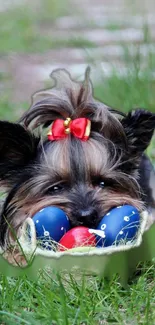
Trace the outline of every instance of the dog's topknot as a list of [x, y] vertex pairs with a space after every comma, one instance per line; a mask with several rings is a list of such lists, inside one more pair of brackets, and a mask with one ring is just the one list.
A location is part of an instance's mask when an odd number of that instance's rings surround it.
[[59, 69], [52, 72], [51, 77], [54, 81], [54, 86], [50, 89], [42, 90], [34, 94], [32, 98], [32, 104], [30, 108], [21, 118], [20, 122], [24, 123], [24, 126], [30, 128], [34, 130], [40, 126], [43, 127], [47, 127], [55, 120], [59, 118], [64, 120], [69, 117], [73, 119], [81, 117], [85, 117], [90, 119], [92, 123], [92, 131], [96, 131], [102, 134], [106, 137], [112, 136], [116, 137], [120, 136], [123, 137], [124, 133], [122, 126], [119, 120], [122, 114], [115, 110], [110, 108], [104, 104], [96, 100], [93, 96], [93, 89], [92, 84], [90, 78], [90, 70], [88, 66], [85, 73], [85, 77], [83, 82], [78, 82], [73, 80], [70, 75], [69, 72], [64, 69]]

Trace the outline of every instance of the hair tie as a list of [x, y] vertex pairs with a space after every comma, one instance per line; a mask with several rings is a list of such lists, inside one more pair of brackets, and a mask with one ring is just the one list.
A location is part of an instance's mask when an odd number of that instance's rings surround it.
[[49, 132], [48, 133], [48, 140], [54, 141], [52, 140], [58, 140], [66, 138], [69, 134], [71, 134], [77, 138], [83, 140], [83, 141], [87, 141], [89, 137], [91, 128], [91, 122], [89, 119], [85, 118], [79, 118], [72, 120], [70, 119], [72, 118], [67, 118], [65, 121], [61, 119], [59, 119], [55, 120], [52, 124]]

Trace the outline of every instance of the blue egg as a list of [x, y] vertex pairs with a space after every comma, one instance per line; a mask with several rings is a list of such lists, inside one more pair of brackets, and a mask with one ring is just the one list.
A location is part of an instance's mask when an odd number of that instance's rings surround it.
[[46, 249], [50, 249], [51, 247], [50, 241], [53, 240], [51, 241], [59, 242], [59, 241], [66, 232], [70, 229], [70, 225], [69, 220], [67, 216], [64, 212], [64, 211], [56, 207], [50, 206], [44, 208], [39, 211], [33, 216], [33, 220], [35, 225], [36, 230], [36, 234], [37, 240], [41, 240], [42, 242], [42, 246], [48, 248]]
[[97, 230], [103, 230], [102, 237], [98, 235], [97, 238], [97, 246], [101, 246], [105, 247], [113, 245], [117, 245], [120, 244], [120, 241], [129, 241], [134, 239], [138, 230], [140, 223], [140, 215], [137, 209], [134, 207], [130, 205], [122, 205], [124, 206], [119, 206], [109, 211], [102, 219], [99, 224], [97, 228]]

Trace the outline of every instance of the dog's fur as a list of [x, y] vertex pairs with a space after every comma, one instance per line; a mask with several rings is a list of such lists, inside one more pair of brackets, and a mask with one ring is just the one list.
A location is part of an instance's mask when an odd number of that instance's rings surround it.
[[[127, 203], [136, 206], [140, 211], [146, 208], [155, 208], [155, 196], [150, 185], [155, 174], [149, 160], [143, 153], [150, 143], [155, 127], [155, 114], [141, 109], [131, 112], [126, 115], [106, 106], [93, 98], [93, 92], [88, 70], [83, 83], [74, 82], [65, 70], [58, 70], [51, 73], [55, 83], [54, 88], [34, 94], [31, 108], [23, 116], [18, 123], [12, 123], [5, 121], [0, 121], [0, 175], [1, 185], [6, 188], [7, 196], [2, 209], [0, 221], [0, 243], [3, 248], [9, 246], [10, 226], [16, 233], [28, 216], [32, 217], [40, 208], [51, 205], [62, 208], [69, 217], [72, 227], [79, 225], [87, 226], [92, 228], [96, 227], [103, 215], [113, 207]], [[80, 117], [85, 117], [91, 120], [91, 131], [89, 140], [85, 142], [69, 135], [64, 140], [52, 141], [47, 140], [47, 129], [53, 121], [59, 118], [64, 120], [68, 117], [74, 119]]]

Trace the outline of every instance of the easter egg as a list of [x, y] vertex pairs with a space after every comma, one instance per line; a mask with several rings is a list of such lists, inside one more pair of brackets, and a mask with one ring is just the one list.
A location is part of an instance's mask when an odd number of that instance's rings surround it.
[[42, 246], [47, 248], [50, 249], [50, 244], [49, 244], [51, 240], [54, 241], [58, 242], [65, 233], [70, 229], [70, 225], [69, 220], [67, 216], [64, 211], [56, 207], [50, 206], [49, 206], [42, 209], [35, 214], [32, 219], [33, 219], [35, 226], [36, 232], [36, 236], [37, 240], [41, 240], [42, 242]]
[[101, 246], [105, 247], [113, 245], [118, 245], [121, 241], [125, 243], [125, 241], [130, 241], [134, 239], [138, 230], [140, 223], [140, 215], [137, 209], [134, 207], [130, 205], [122, 205], [124, 206], [119, 206], [109, 211], [102, 219], [97, 227], [98, 233], [96, 231], [97, 237], [97, 246]]
[[64, 236], [63, 236], [59, 242], [59, 244], [60, 244], [58, 249], [59, 251], [63, 251], [67, 249], [71, 249], [73, 248], [86, 246], [95, 247], [96, 245], [96, 239], [95, 235], [89, 232], [89, 228], [81, 226], [70, 229]]

